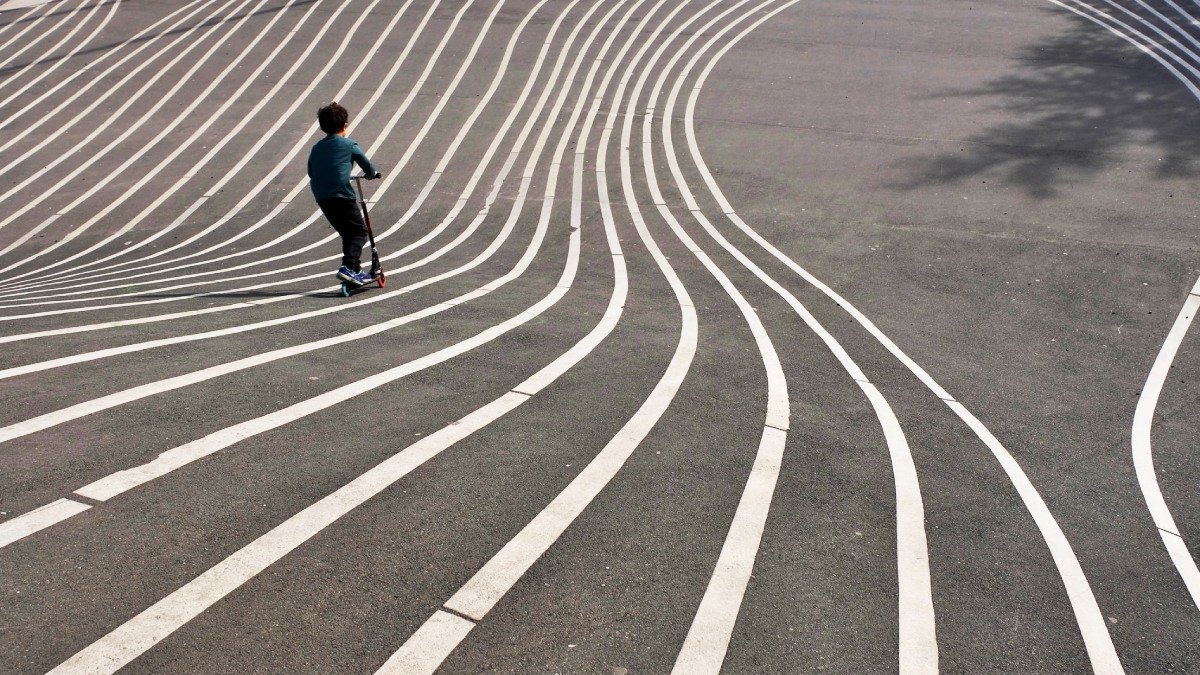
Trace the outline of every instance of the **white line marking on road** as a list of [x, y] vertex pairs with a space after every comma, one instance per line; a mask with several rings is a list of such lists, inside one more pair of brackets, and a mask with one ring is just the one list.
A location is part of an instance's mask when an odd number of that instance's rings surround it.
[[1164, 384], [1178, 350], [1200, 307], [1200, 296], [1189, 295], [1178, 315], [1152, 366], [1136, 406], [1132, 428], [1132, 453], [1135, 472], [1149, 511], [1171, 559], [1179, 573], [1195, 605], [1200, 609], [1200, 570], [1180, 534], [1179, 529], [1162, 493], [1156, 474], [1152, 452], [1151, 433], [1155, 410]]
[[746, 588], [751, 575], [780, 470], [787, 438], [785, 432], [767, 427], [763, 432], [755, 460], [709, 583], [702, 598], [672, 671], [675, 675], [688, 675], [719, 672], [725, 657]]
[[[0, 372], [0, 378], [13, 376], [155, 347], [224, 335], [353, 308], [368, 302], [377, 302], [451, 276], [458, 272], [451, 272], [395, 291], [382, 294], [357, 302], [290, 316], [282, 319], [243, 325], [226, 329], [145, 342], [26, 365]], [[544, 63], [548, 47], [543, 45], [523, 89], [464, 189], [456, 205], [437, 227], [424, 237], [393, 255], [400, 255], [418, 246], [444, 229], [458, 216], [524, 104]], [[417, 262], [393, 271], [393, 275], [426, 264], [454, 248], [472, 234], [482, 222], [500, 192], [501, 187], [548, 98], [548, 91], [540, 97], [515, 142], [515, 146], [496, 179], [493, 189], [486, 197], [484, 207], [461, 235], [438, 251]], [[248, 307], [300, 297], [312, 294], [296, 294], [250, 302], [129, 320], [103, 323], [0, 337], [0, 343], [152, 322]], [[500, 84], [518, 37], [524, 29], [531, 13], [514, 31], [492, 84], [439, 163], [439, 170], [446, 166], [474, 120]], [[556, 80], [566, 55], [559, 55], [550, 78]], [[421, 199], [410, 208], [410, 213], [415, 211], [436, 180], [436, 175], [428, 183]], [[555, 35], [562, 19], [554, 23], [549, 35]], [[576, 37], [574, 31], [566, 44], [571, 45]], [[422, 28], [429, 18], [428, 13], [421, 23]], [[471, 268], [461, 266], [460, 272]], [[497, 243], [488, 250], [495, 250]]]
[[[1132, 452], [1135, 472], [1152, 519], [1159, 531], [1168, 555], [1184, 583], [1194, 606], [1200, 609], [1200, 570], [1185, 543], [1177, 534], [1178, 529], [1159, 487], [1153, 464], [1150, 434], [1154, 412], [1161, 389], [1179, 346], [1198, 308], [1197, 295], [1200, 285], [1199, 279], [1194, 285], [1152, 367], [1135, 410], [1132, 434]], [[1188, 78], [1159, 55], [1151, 45], [1171, 57], [1200, 78], [1200, 73], [1144, 34], [1083, 2], [1077, 2], [1092, 13], [1085, 12], [1056, 0], [1048, 1], [1084, 18], [1126, 41], [1155, 60], [1188, 88], [1200, 103], [1200, 89]], [[1116, 28], [1107, 22], [1115, 23], [1122, 28]], [[1164, 531], [1177, 536], [1164, 536]]]
[[[293, 517], [132, 620], [65, 663], [64, 669], [99, 663], [103, 670], [114, 669], [148, 648], [194, 616], [305, 541], [342, 515], [393, 483], [442, 450], [523, 403], [529, 396], [510, 391], [499, 399], [407, 448], [328, 497]], [[579, 230], [575, 227], [571, 240], [575, 256], [569, 256], [568, 269], [578, 261]], [[545, 197], [540, 224], [543, 228], [548, 223], [553, 200]], [[538, 379], [536, 374], [522, 386], [534, 386]], [[615, 237], [615, 230], [606, 224], [606, 232]], [[582, 161], [576, 161], [576, 171], [582, 171]], [[546, 368], [555, 368], [560, 364], [561, 358]], [[541, 152], [535, 152], [530, 159], [531, 164]], [[553, 127], [547, 123], [543, 136]], [[614, 257], [614, 265], [624, 264]], [[162, 620], [169, 613], [170, 620]]]
[[[38, 74], [0, 100], [0, 109], [7, 105], [30, 88], [54, 72], [69, 59], [76, 54], [107, 26], [120, 7], [120, 0], [111, 1], [108, 14], [96, 26], [87, 37], [73, 42], [74, 46], [69, 52], [55, 57], [55, 63]], [[50, 56], [57, 49], [71, 40], [77, 32], [83, 28], [97, 11], [106, 3], [98, 2], [93, 7], [91, 11], [65, 36], [55, 45], [44, 52], [42, 56], [12, 74], [0, 84], [0, 92], [9, 87], [9, 83], [27, 70], [40, 63]]]
[[1093, 667], [1099, 673], [1116, 673], [1123, 672], [1108, 630], [1090, 587], [1067, 539], [1038, 492], [1014, 458], [977, 418], [947, 392], [925, 371], [852, 304], [814, 276], [760, 235], [741, 219], [724, 195], [700, 153], [696, 139], [694, 119], [694, 101], [712, 69], [707, 67], [699, 76], [684, 122], [689, 148], [696, 166], [709, 190], [734, 226], [782, 263], [841, 307], [902, 363], [969, 426], [991, 451], [1010, 479], [1046, 542], [1062, 579], [1078, 623]]
[[[178, 144], [167, 156], [160, 159], [120, 196], [108, 200], [100, 211], [49, 246], [0, 269], [0, 274], [19, 268], [32, 268], [35, 259], [49, 253], [77, 237], [121, 205], [125, 203], [205, 134], [258, 78], [296, 34], [294, 29], [264, 57], [260, 57], [258, 67], [243, 79], [241, 85], [226, 97], [221, 106], [207, 115], [207, 119], [186, 139]], [[292, 7], [296, 0], [290, 0], [283, 6], [273, 11], [272, 18], [219, 74], [209, 79], [208, 85], [200, 92], [190, 96], [193, 101], [168, 124], [136, 154], [119, 167], [109, 172], [110, 178], [119, 174], [143, 153], [156, 145], [191, 114], [200, 103], [208, 101], [213, 90], [223, 83]], [[214, 155], [215, 149], [198, 162], [192, 163], [192, 170], [170, 188], [160, 191], [157, 198], [112, 233], [91, 245], [36, 272], [37, 276], [43, 276], [120, 238], [152, 214], [158, 207], [176, 194], [181, 186]], [[252, 118], [266, 102], [275, 98], [273, 90], [263, 96], [252, 109], [240, 112], [242, 119], [238, 128]], [[90, 197], [103, 186], [102, 181], [60, 210], [60, 215], [66, 214]], [[378, 39], [383, 41], [411, 3], [410, 0], [394, 13], [392, 21]], [[237, 134], [236, 129], [226, 129], [215, 147], [221, 147]], [[317, 0], [295, 25], [304, 25], [321, 4]], [[163, 235], [179, 226], [185, 218], [181, 217], [158, 233]], [[319, 34], [311, 40], [308, 50], [312, 49], [320, 38]], [[202, 196], [188, 213], [208, 198]], [[301, 60], [307, 56], [306, 52], [293, 60]], [[247, 15], [233, 30], [239, 30]], [[373, 57], [374, 51], [368, 51], [366, 59]], [[357, 24], [349, 30], [352, 35], [357, 29]], [[354, 82], [354, 74], [348, 80]]]
[[[229, 22], [251, 0], [242, 0], [218, 21], [208, 26], [209, 20], [193, 26], [180, 34], [156, 54], [129, 72], [118, 82], [106, 87], [106, 91], [68, 122], [60, 126], [46, 138], [39, 140], [39, 144], [44, 147], [64, 133], [82, 119], [87, 118], [95, 122], [89, 115], [99, 105], [113, 95], [171, 48], [186, 41], [191, 34], [204, 26], [212, 29], [197, 39], [187, 44], [183, 50], [165, 65], [158, 67], [156, 74], [146, 80], [139, 90], [126, 98], [126, 102], [116, 110], [108, 114], [102, 124], [92, 124], [90, 133], [69, 151], [61, 154], [0, 195], [0, 201], [6, 200], [19, 190], [24, 188], [68, 159], [97, 137], [105, 133], [112, 124], [147, 91], [193, 50], [202, 45], [205, 40], [216, 34], [217, 29]], [[82, 167], [70, 172], [51, 188], [40, 192], [39, 196], [25, 202], [0, 222], [0, 227], [6, 226], [34, 207], [81, 172]], [[125, 139], [150, 119], [148, 113], [128, 126], [118, 138]], [[1, 153], [27, 134], [32, 126], [10, 138], [0, 149]], [[0, 176], [20, 166], [23, 162], [10, 162], [0, 166]], [[221, 6], [219, 12], [234, 4], [235, 0], [230, 0]]]
[[[80, 652], [60, 666], [61, 672], [71, 672], [77, 668], [94, 668], [104, 672], [114, 670], [128, 662], [331, 523], [448, 447], [528, 400], [528, 395], [510, 392], [495, 401], [408, 447], [319, 502], [309, 507]], [[560, 287], [574, 278], [579, 262], [580, 231], [576, 228], [571, 235], [567, 262], [560, 283], [543, 300], [513, 319], [480, 334], [500, 335], [508, 324], [519, 325], [534, 318], [558, 301], [567, 292]], [[529, 160], [530, 167], [536, 161], [569, 89], [569, 83], [579, 63], [578, 59], [567, 80]], [[519, 266], [530, 264], [550, 221], [553, 198], [545, 197], [539, 224], [539, 231]], [[515, 221], [530, 181], [526, 175], [510, 222]], [[598, 6], [594, 5], [578, 24], [576, 32]], [[557, 167], [552, 166], [548, 184], [553, 185]], [[564, 142], [570, 129], [569, 124], [563, 136]]]
[[[35, 9], [40, 6], [44, 5], [50, 0], [9, 0], [0, 5], [0, 11], [8, 11], [10, 10], [31, 7]], [[22, 17], [29, 15], [27, 14]]]
[[285, 521], [73, 656], [50, 673], [112, 673], [146, 651], [206, 609], [354, 508], [371, 498], [440, 452], [526, 400], [524, 395], [509, 393], [486, 406], [407, 447], [338, 490]]
[[[275, 175], [283, 171], [308, 142], [307, 136], [298, 140], [292, 147], [236, 205], [205, 228], [182, 241], [141, 260], [125, 261], [87, 272], [84, 279], [118, 275], [127, 283], [129, 279], [157, 274], [173, 274], [172, 279], [203, 276], [226, 273], [229, 268], [181, 277], [177, 271], [193, 266], [208, 265], [231, 258], [245, 256], [260, 250], [269, 249], [296, 234], [318, 219], [321, 212], [315, 210], [300, 225], [268, 242], [249, 249], [211, 259], [180, 265], [181, 261], [201, 256], [231, 244], [255, 231], [274, 219], [301, 189], [307, 186], [307, 178], [300, 180], [285, 199], [270, 212], [253, 224], [242, 228], [234, 236], [207, 248], [172, 260], [162, 260], [147, 264], [145, 260], [163, 257], [211, 233], [234, 217], [268, 185]], [[433, 69], [458, 26], [465, 11], [473, 3], [466, 3], [447, 27], [445, 35], [430, 55], [424, 69], [422, 78], [411, 88], [403, 101], [368, 149], [369, 155], [378, 149], [415, 98], [421, 88], [424, 77]], [[402, 51], [397, 56], [391, 68], [359, 112], [360, 116], [367, 114], [397, 74], [440, 4], [439, 0], [431, 4]], [[255, 107], [240, 116], [240, 121], [221, 138], [195, 166], [200, 167], [205, 165], [229, 142], [233, 139], [288, 80], [304, 59], [294, 61], [289, 69]], [[334, 65], [335, 60], [328, 60], [320, 75], [314, 77], [309, 86], [296, 97], [285, 113], [277, 116], [271, 128], [262, 134], [259, 142], [245, 153], [239, 161], [238, 168], [242, 167], [247, 158], [255, 155], [266, 138], [277, 132], [282, 124], [308, 96], [328, 69]], [[168, 227], [157, 230], [150, 236], [137, 244], [81, 266], [80, 269], [124, 255], [165, 235], [182, 224], [182, 219], [178, 218]], [[293, 256], [331, 240], [336, 236], [332, 234], [319, 241], [294, 251], [231, 268], [260, 267], [272, 261], [284, 259]], [[352, 87], [370, 59], [364, 59], [346, 81], [334, 98], [340, 98]], [[121, 288], [140, 284], [123, 283], [119, 285], [77, 293], [58, 293], [59, 296], [93, 293], [110, 288]], [[383, 39], [390, 32], [400, 15], [396, 14], [385, 35], [381, 35], [372, 48], [371, 54], [380, 47]], [[130, 274], [135, 270], [151, 268], [174, 264], [172, 268], [137, 274]], [[170, 189], [175, 191], [196, 174], [190, 171]], [[134, 218], [131, 224], [136, 224], [161, 202], [160, 200]], [[75, 287], [99, 285], [113, 280], [102, 280], [71, 286]], [[302, 56], [306, 58], [319, 42], [310, 40], [310, 44]], [[412, 142], [413, 146], [421, 143], [426, 134], [418, 134]], [[215, 194], [222, 182], [208, 189], [208, 193]], [[316, 7], [315, 4], [301, 20], [302, 24]], [[376, 238], [382, 240], [388, 235], [385, 231]], [[409, 1], [400, 9], [401, 14], [410, 5]], [[131, 264], [138, 266], [123, 269], [114, 269]], [[481, 108], [490, 98], [490, 92], [488, 97], [479, 104]], [[316, 126], [310, 123], [310, 131], [316, 133]], [[325, 24], [321, 35], [333, 24]], [[17, 297], [23, 293], [18, 292], [8, 294]], [[281, 270], [273, 270], [270, 275], [278, 274]], [[75, 275], [65, 275], [64, 280]], [[213, 280], [205, 283], [214, 283], [220, 280]], [[458, 141], [451, 146], [457, 148]], [[183, 287], [174, 285], [171, 289]], [[287, 268], [295, 269], [304, 265]], [[268, 276], [266, 274], [249, 276]], [[323, 261], [311, 261], [315, 264]], [[98, 299], [93, 297], [86, 300]]]
[[[208, 0], [197, 2], [193, 0], [184, 4], [131, 37], [105, 51], [89, 63], [87, 68], [80, 68], [67, 77], [61, 79], [52, 87], [25, 104], [25, 110], [32, 109], [83, 74], [91, 73], [110, 57], [121, 53], [124, 48], [136, 42], [142, 42], [135, 50], [125, 56], [117, 63], [96, 74], [95, 78], [87, 85], [78, 89], [48, 112], [40, 114], [32, 120], [17, 113], [0, 119], [0, 130], [19, 120], [26, 123], [22, 130], [0, 146], [1, 153], [44, 124], [48, 123], [68, 106], [102, 80], [138, 54], [147, 49], [164, 36], [174, 34], [182, 24], [216, 1]], [[151, 36], [152, 31], [191, 8], [190, 12], [163, 31]], [[73, 121], [57, 127], [62, 131], [83, 117], [79, 116]], [[209, 21], [219, 13], [218, 8], [200, 23]], [[112, 87], [107, 93], [112, 94]]]
[[76, 515], [90, 509], [91, 505], [68, 499], [59, 499], [22, 515], [0, 523], [0, 549], [12, 543]]
[[[10, 1], [0, 4], [0, 11], [8, 11], [14, 9], [24, 8], [29, 7], [28, 11], [16, 18], [11, 22], [0, 27], [0, 36], [6, 33], [14, 27], [34, 20], [30, 18], [37, 11], [39, 6], [46, 3], [41, 0], [8, 0]], [[8, 47], [20, 34], [10, 38], [0, 45], [0, 52]], [[48, 7], [47, 12], [52, 11]]]
[[[321, 347], [357, 339], [434, 314], [495, 290], [524, 273], [539, 249], [549, 223], [553, 195], [547, 195], [536, 234], [522, 258], [511, 272], [480, 288], [438, 305], [350, 333], [303, 345], [282, 349], [134, 388], [29, 420], [7, 428], [9, 434], [24, 435], [56, 423], [167, 390], [256, 365], [259, 359], [271, 360]], [[330, 392], [318, 403], [313, 399], [268, 416], [223, 431], [164, 453], [150, 463], [111, 475], [77, 490], [76, 494], [101, 501], [176, 469], [246, 437], [264, 431], [338, 402], [336, 393]], [[466, 266], [413, 285], [428, 285], [443, 277], [459, 273], [488, 259], [506, 238], [515, 226], [531, 182], [528, 176], [523, 178], [513, 209], [501, 233], [492, 245]], [[494, 329], [481, 333], [490, 337], [464, 341], [435, 353], [385, 372], [397, 373], [393, 379], [406, 375], [401, 373], [407, 367], [413, 372], [445, 360], [500, 335]], [[579, 65], [578, 58], [566, 79], [557, 101], [528, 161], [531, 168], [541, 153], [555, 118], [561, 110], [571, 81]], [[523, 144], [525, 134], [536, 120], [551, 88], [539, 98], [535, 115], [528, 120], [518, 143]], [[558, 298], [569, 288], [574, 271], [569, 276], [565, 273], [555, 291]], [[577, 228], [572, 236], [568, 257], [578, 262]], [[557, 61], [549, 82], [555, 82], [567, 55], [565, 48]], [[501, 7], [501, 2], [494, 9], [478, 40], [482, 40], [488, 26]], [[582, 26], [580, 22], [571, 35], [565, 47], [571, 46]], [[366, 381], [360, 381], [336, 391], [349, 391]], [[554, 25], [551, 34], [557, 31], [565, 12]], [[530, 10], [527, 19], [542, 6], [544, 1]], [[572, 125], [580, 112], [578, 107], [572, 115]], [[584, 15], [584, 21], [596, 9], [596, 5]], [[514, 43], [520, 34], [519, 29], [511, 38]], [[559, 146], [565, 146], [566, 133]], [[551, 169], [558, 172], [556, 162]]]
[[[897, 558], [899, 590], [898, 612], [900, 639], [900, 672], [937, 672], [938, 653], [923, 509], [915, 465], [903, 431], [889, 405], [838, 342], [793, 295], [737, 249], [711, 223], [699, 207], [677, 160], [671, 125], [678, 95], [695, 64], [734, 25], [724, 28], [693, 55], [671, 89], [661, 120], [664, 150], [675, 183], [694, 218], [714, 240], [760, 280], [784, 299], [823, 341], [849, 375], [865, 392], [883, 429], [893, 469], [897, 498]], [[732, 595], [732, 588], [740, 583], [742, 590], [748, 582], [753, 559], [735, 568], [719, 565], [710, 582], [710, 590], [718, 588], [719, 597], [730, 602], [702, 602], [676, 666], [676, 672], [718, 672], [740, 608], [741, 594]], [[765, 13], [719, 49], [706, 65], [706, 74], [742, 39], [775, 15], [794, 4], [794, 0]], [[728, 537], [746, 542], [739, 530], [745, 527], [760, 530], [766, 524], [745, 519], [732, 525]], [[739, 510], [747, 499], [766, 499], [768, 503], [754, 512], [765, 521], [770, 497], [748, 487]], [[692, 252], [699, 252], [699, 246], [683, 233], [681, 237]], [[653, 177], [652, 154], [646, 151], [647, 175]], [[742, 301], [748, 322], [757, 322], [751, 308]], [[687, 111], [693, 112], [697, 87], [693, 87]], [[646, 110], [653, 111], [662, 77]], [[683, 232], [672, 217], [672, 229]], [[652, 194], [658, 192], [655, 182], [651, 181]], [[757, 551], [758, 539], [756, 535], [752, 551]], [[744, 577], [726, 576], [744, 572]], [[705, 264], [711, 266], [711, 260], [704, 256]], [[645, 123], [649, 137], [649, 117]], [[775, 476], [769, 478], [773, 490]]]
[[[663, 376], [632, 418], [560, 494], [495, 555], [445, 603], [445, 607], [467, 617], [480, 620], [561, 535], [616, 474], [670, 405], [689, 369], [697, 346], [698, 324], [694, 306], [685, 288], [650, 234], [636, 204], [628, 151], [633, 113], [638, 95], [653, 67], [667, 46], [693, 21], [721, 1], [716, 0], [680, 26], [660, 47], [646, 65], [630, 97], [621, 140], [621, 173], [627, 207], [640, 237], [674, 292], [681, 311], [681, 330], [676, 350]], [[669, 20], [687, 4], [681, 3], [658, 26], [630, 62], [620, 82], [613, 106], [607, 120], [598, 156], [604, 157], [624, 90], [642, 56]], [[401, 646], [400, 652], [448, 655], [456, 645], [449, 642], [456, 636], [442, 631], [419, 631]], [[598, 181], [603, 186], [602, 163], [597, 168]], [[414, 672], [431, 672], [439, 664], [425, 663], [428, 669]], [[420, 640], [437, 639], [438, 644], [422, 645]]]
[[[428, 195], [450, 159], [461, 143], [467, 131], [471, 128], [493, 94], [504, 68], [498, 70], [497, 77], [485, 98], [481, 100], [451, 145], [444, 154], [439, 166], [421, 194], [399, 221], [388, 229], [376, 236], [376, 240], [382, 240], [399, 228], [417, 211], [420, 205]], [[473, 61], [481, 41], [481, 37], [475, 43], [452, 81], [441, 97], [433, 112], [428, 115], [424, 124], [406, 151], [400, 163], [392, 168], [390, 175], [394, 178], [412, 156], [416, 148], [426, 136], [445, 105], [451, 99], [450, 95], [464, 76], [469, 66]], [[465, 5], [448, 28], [446, 34], [431, 56], [420, 78], [403, 102], [384, 126], [381, 136], [377, 139], [368, 152], [372, 152], [394, 127], [416, 96], [423, 83], [431, 71], [466, 9]], [[266, 186], [272, 176], [283, 170], [286, 164], [303, 146], [307, 141], [301, 139], [291, 150], [268, 174], [267, 178], [263, 180], [232, 209], [210, 226], [183, 242], [177, 244], [157, 254], [159, 256], [185, 245], [211, 232], [238, 213], [254, 196]], [[317, 246], [336, 237], [331, 234], [319, 241], [294, 251], [247, 263], [233, 267], [182, 276], [175, 274], [174, 279], [181, 279], [227, 273], [232, 270], [250, 267], [257, 269], [269, 262], [290, 257]], [[197, 265], [205, 265], [233, 257], [241, 257], [253, 252], [270, 247], [289, 237], [320, 216], [320, 211], [314, 211], [306, 222], [300, 226], [268, 243], [253, 248], [206, 261], [200, 261], [172, 268], [170, 272], [176, 272], [180, 269]], [[204, 250], [183, 257], [175, 261], [199, 256], [223, 246], [227, 246], [232, 242], [269, 222], [282, 209], [282, 203], [276, 209], [253, 225], [243, 229], [234, 237]], [[422, 237], [419, 241], [382, 259], [386, 260], [402, 255], [433, 238], [454, 219], [448, 216], [438, 228]], [[266, 272], [229, 278], [222, 281], [259, 276], [276, 276], [283, 272], [325, 262], [326, 258]], [[401, 62], [413, 45], [411, 40], [385, 79], [385, 84], [395, 75]], [[157, 289], [158, 292], [217, 282], [222, 280], [208, 280], [201, 282], [177, 285]], [[251, 287], [251, 289], [325, 276], [318, 274], [298, 279], [284, 280]], [[134, 283], [125, 283], [113, 288], [118, 288], [161, 283], [160, 280]], [[378, 199], [391, 183], [386, 178], [384, 182], [375, 192], [374, 198]], [[307, 179], [303, 179], [296, 184], [289, 196], [292, 196], [307, 185]], [[484, 161], [472, 178], [471, 187], [475, 185], [486, 164]], [[368, 106], [374, 103], [386, 87], [382, 84], [368, 103]], [[79, 308], [69, 311], [93, 311], [113, 305]], [[119, 295], [101, 296], [101, 298], [125, 297], [139, 295], [138, 291]], [[506, 65], [511, 54], [511, 45], [506, 51], [503, 63]], [[422, 27], [433, 12], [434, 7], [430, 7], [422, 23]], [[82, 299], [73, 300], [51, 301], [55, 304], [82, 300]], [[145, 276], [164, 272], [158, 271], [133, 276]], [[250, 153], [242, 157], [242, 164], [254, 153]], [[142, 265], [141, 268], [166, 264], [161, 262], [150, 265]], [[223, 183], [219, 183], [210, 190], [214, 193]], [[293, 105], [293, 109], [305, 97], [301, 96]], [[472, 190], [468, 189], [464, 191], [464, 198]], [[129, 270], [114, 273], [125, 273], [127, 280]], [[187, 297], [182, 298], [172, 298], [171, 301], [176, 301]], [[494, 146], [489, 149], [489, 154], [494, 151]], [[511, 123], [506, 121], [505, 130]], [[461, 207], [456, 207], [455, 216]], [[92, 297], [87, 300], [95, 300], [100, 298]], [[299, 294], [292, 297], [300, 297], [305, 294]], [[77, 293], [68, 293], [64, 295], [74, 295]], [[10, 319], [14, 317], [6, 317], [2, 320]], [[526, 96], [523, 92], [521, 101]], [[501, 138], [497, 135], [496, 142]], [[539, 57], [539, 69], [541, 62]]]
[[[153, 115], [157, 110], [174, 97], [232, 36], [265, 4], [265, 0], [261, 0], [252, 11], [248, 12], [229, 29], [225, 37], [216, 41], [191, 67], [183, 76], [176, 78], [176, 82], [169, 91], [157, 97], [157, 102], [148, 110], [142, 112], [142, 117], [102, 149], [90, 152], [87, 160], [73, 168], [71, 172], [53, 187], [19, 209], [10, 218], [20, 215], [88, 168], [115, 148]], [[202, 93], [155, 136], [125, 158], [121, 165], [105, 173], [104, 177], [76, 198], [60, 212], [65, 214], [93, 196], [141, 158], [164, 138], [177, 126], [188, 118], [188, 114], [205, 99]], [[331, 54], [322, 54], [326, 66], [318, 73], [314, 74], [305, 94], [311, 91], [330, 68], [335, 64], [380, 0], [373, 0], [359, 15], [351, 27], [346, 31], [338, 48]], [[350, 5], [350, 0], [343, 0], [310, 43], [300, 58], [293, 60], [289, 69], [271, 91], [280, 88], [300, 66], [319, 43], [323, 36], [336, 22], [337, 17]], [[83, 233], [127, 198], [123, 197], [110, 204], [95, 217], [87, 220], [35, 255], [47, 254]], [[273, 128], [261, 134], [250, 151], [242, 158], [241, 162], [225, 173], [218, 186], [231, 179], [242, 167], [251, 152], [256, 153], [287, 118], [286, 113], [276, 119]], [[238, 61], [251, 52], [257, 43], [268, 32], [265, 27], [256, 38], [243, 46]], [[157, 173], [157, 169], [143, 176], [134, 186], [134, 191], [144, 185]], [[0, 251], [1, 256], [27, 240], [28, 236], [19, 238]], [[65, 155], [56, 159], [31, 177], [35, 178], [65, 159]], [[163, 73], [161, 72], [124, 105], [129, 106]], [[23, 259], [1, 268], [0, 273], [4, 273], [29, 262]], [[316, 10], [320, 4], [319, 0], [311, 5], [300, 21], [305, 22]], [[232, 70], [232, 63], [203, 93], [208, 92]], [[272, 18], [273, 24], [293, 3], [289, 3]], [[236, 134], [235, 130], [224, 130], [223, 139], [228, 140]], [[236, 208], [240, 209], [251, 199], [251, 195], [245, 195]], [[80, 143], [76, 150], [82, 149], [95, 135], [93, 134]], [[268, 93], [259, 101], [259, 106], [272, 99], [272, 95]], [[272, 179], [269, 174], [260, 181], [260, 186]], [[199, 41], [181, 53], [180, 58], [186, 55]], [[252, 116], [244, 115], [241, 121], [242, 125], [250, 120]], [[210, 197], [216, 193], [215, 188], [203, 196]], [[288, 42], [295, 36], [289, 35], [283, 42]], [[166, 195], [159, 195], [160, 202], [165, 200]], [[163, 161], [174, 159], [175, 153]], [[6, 223], [7, 219], [0, 222], [0, 228]], [[122, 107], [118, 114], [126, 108]]]
[[446, 611], [439, 610], [419, 628], [417, 632], [376, 671], [377, 675], [412, 675], [416, 673], [432, 673], [448, 657], [450, 653], [467, 635], [476, 624], [471, 621]]
[[[15, 59], [37, 45], [44, 37], [48, 36], [71, 17], [87, 5], [87, 0], [82, 0], [71, 11], [49, 28], [43, 30], [18, 50], [0, 62], [0, 68], [4, 68]], [[6, 45], [16, 39], [21, 37], [49, 17], [55, 15], [55, 11], [66, 2], [60, 2], [41, 15], [17, 35], [7, 41]]]

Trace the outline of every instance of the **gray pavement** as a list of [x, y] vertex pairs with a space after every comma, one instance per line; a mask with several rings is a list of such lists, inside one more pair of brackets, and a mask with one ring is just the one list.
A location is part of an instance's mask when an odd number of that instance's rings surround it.
[[[0, 471], [0, 672], [586, 672], [1200, 672], [1200, 507], [1193, 285], [1200, 276], [1192, 186], [1200, 169], [1200, 37], [1190, 8], [1163, 0], [976, 3], [748, 0], [293, 0], [129, 3], [62, 0], [0, 11], [0, 269]], [[336, 96], [352, 111], [352, 132], [386, 174], [368, 189], [389, 283], [342, 299], [332, 277], [339, 249], [303, 183], [314, 110]], [[1148, 437], [1152, 464], [1134, 465]]]

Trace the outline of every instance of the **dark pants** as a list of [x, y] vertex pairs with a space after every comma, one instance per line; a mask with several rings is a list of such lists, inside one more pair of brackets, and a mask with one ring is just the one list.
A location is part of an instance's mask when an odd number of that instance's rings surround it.
[[364, 246], [368, 240], [367, 232], [359, 205], [355, 200], [342, 198], [330, 198], [316, 201], [326, 218], [342, 238], [342, 265], [356, 272], [361, 270], [360, 258]]

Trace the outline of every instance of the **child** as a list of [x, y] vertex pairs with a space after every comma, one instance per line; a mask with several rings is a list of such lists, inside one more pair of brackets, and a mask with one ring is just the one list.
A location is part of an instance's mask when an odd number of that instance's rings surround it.
[[368, 235], [350, 178], [353, 163], [357, 163], [368, 180], [381, 178], [382, 174], [375, 168], [355, 141], [346, 137], [349, 117], [348, 111], [335, 101], [318, 110], [318, 124], [326, 136], [312, 147], [308, 161], [308, 174], [313, 195], [326, 218], [342, 238], [343, 257], [336, 278], [359, 287], [371, 281], [370, 274], [361, 271], [360, 257]]

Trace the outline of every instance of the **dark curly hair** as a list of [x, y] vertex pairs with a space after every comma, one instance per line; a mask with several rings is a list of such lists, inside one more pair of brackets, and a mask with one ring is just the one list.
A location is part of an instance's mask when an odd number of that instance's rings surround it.
[[349, 114], [346, 108], [345, 108], [335, 101], [319, 109], [317, 116], [320, 128], [327, 134], [331, 135], [340, 133], [348, 125]]

